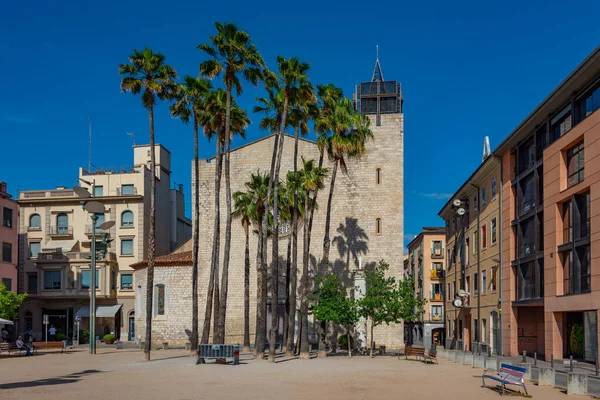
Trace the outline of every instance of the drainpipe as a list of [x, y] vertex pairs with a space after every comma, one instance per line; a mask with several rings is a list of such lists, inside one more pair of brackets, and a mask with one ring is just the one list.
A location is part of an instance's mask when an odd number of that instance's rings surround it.
[[477, 297], [478, 304], [477, 305], [477, 322], [475, 341], [479, 349], [479, 341], [480, 330], [481, 316], [480, 318], [481, 310], [480, 302], [481, 292], [481, 288], [479, 288], [481, 273], [480, 261], [481, 259], [481, 251], [480, 228], [480, 215], [481, 209], [480, 188], [478, 185], [471, 183], [477, 190], [477, 236], [477, 264], [477, 282], [473, 282], [473, 287], [477, 283], [478, 288]]
[[499, 355], [503, 355], [503, 340], [502, 336], [503, 332], [503, 327], [502, 323], [503, 319], [502, 307], [503, 309], [502, 298], [502, 273], [503, 269], [502, 262], [502, 250], [503, 238], [502, 239], [503, 232], [502, 225], [503, 221], [502, 216], [503, 172], [503, 161], [501, 156], [493, 155], [499, 161], [500, 169], [500, 184], [498, 185], [499, 207], [499, 219], [500, 227], [499, 231], [500, 235], [499, 240], [499, 253], [498, 257], [500, 261], [498, 270], [499, 286], [498, 284], [499, 296], [498, 300], [499, 306], [499, 329], [500, 333], [498, 339], [498, 347], [500, 351]]

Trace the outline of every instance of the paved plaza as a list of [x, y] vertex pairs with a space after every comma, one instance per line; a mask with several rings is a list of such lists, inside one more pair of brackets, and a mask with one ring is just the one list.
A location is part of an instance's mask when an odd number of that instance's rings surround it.
[[[241, 365], [194, 365], [195, 359], [183, 350], [160, 350], [153, 352], [153, 362], [143, 362], [143, 353], [138, 350], [101, 349], [96, 356], [91, 356], [85, 351], [71, 351], [66, 354], [41, 354], [33, 357], [17, 356], [0, 356], [0, 398], [5, 399], [139, 399], [197, 399], [201, 398], [224, 399], [304, 399], [316, 397], [320, 399], [418, 399], [422, 400], [442, 398], [468, 400], [500, 399], [499, 393], [481, 387], [481, 370], [440, 359], [440, 365], [427, 365], [420, 362], [400, 360], [395, 357], [355, 357], [351, 359], [339, 356], [307, 361], [282, 357], [276, 365], [264, 361], [252, 360], [250, 355], [242, 355]], [[568, 399], [560, 390], [528, 383], [527, 387], [532, 397], [547, 400]]]

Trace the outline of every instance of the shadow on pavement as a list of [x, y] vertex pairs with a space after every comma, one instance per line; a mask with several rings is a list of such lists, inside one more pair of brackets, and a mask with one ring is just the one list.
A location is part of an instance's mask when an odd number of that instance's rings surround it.
[[74, 373], [58, 377], [41, 379], [30, 381], [8, 383], [6, 384], [0, 384], [0, 389], [11, 389], [44, 386], [58, 385], [72, 383], [79, 381], [81, 376], [86, 375], [105, 372], [104, 371], [94, 370], [85, 370], [83, 371]]

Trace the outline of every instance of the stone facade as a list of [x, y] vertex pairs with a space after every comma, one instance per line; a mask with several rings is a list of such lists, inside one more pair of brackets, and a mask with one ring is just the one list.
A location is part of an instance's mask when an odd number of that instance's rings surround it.
[[[361, 158], [348, 161], [348, 175], [338, 170], [333, 197], [330, 236], [332, 240], [330, 259], [333, 271], [347, 283], [350, 291], [353, 286], [353, 273], [358, 269], [361, 258], [363, 267], [373, 267], [381, 258], [390, 264], [389, 273], [399, 279], [403, 278], [403, 113], [381, 115], [379, 127], [373, 115], [371, 127], [375, 138], [367, 143], [366, 152]], [[211, 253], [214, 212], [214, 159], [201, 161], [199, 179], [200, 201], [199, 298], [200, 328], [203, 321]], [[226, 343], [241, 343], [243, 334], [244, 268], [245, 235], [240, 222], [234, 220], [232, 227], [231, 260], [229, 270], [228, 303], [226, 327]], [[271, 135], [257, 141], [240, 147], [231, 151], [231, 192], [244, 190], [251, 173], [268, 173], [275, 136]], [[310, 268], [311, 276], [315, 275], [322, 256], [324, 228], [330, 182], [329, 176], [325, 188], [318, 196], [319, 209], [315, 213], [311, 243]], [[256, 276], [257, 236], [251, 233], [250, 242], [251, 273], [250, 278], [250, 320], [251, 338], [254, 338], [256, 305]], [[402, 324], [376, 327], [374, 335], [376, 342], [391, 348], [401, 348], [404, 342]], [[294, 138], [285, 135], [280, 177], [293, 169]], [[188, 340], [176, 322], [176, 332], [161, 332], [161, 322], [156, 319], [153, 341], [157, 343], [177, 335], [173, 342]], [[301, 158], [319, 160], [319, 153], [315, 143], [301, 138], [299, 145], [299, 168], [301, 168]], [[181, 273], [171, 291], [183, 297], [172, 302], [185, 304], [188, 270], [173, 268]], [[285, 271], [289, 236], [280, 235], [280, 271]], [[221, 195], [221, 233], [224, 231], [226, 212], [224, 180]], [[142, 313], [136, 312], [137, 333], [143, 336], [144, 322]], [[300, 229], [298, 243], [300, 251], [298, 256], [299, 278], [301, 274], [303, 235]], [[278, 302], [284, 303], [284, 281], [282, 277]], [[168, 274], [169, 280], [174, 276], [161, 268], [156, 268], [157, 274]], [[224, 234], [221, 235], [221, 268], [224, 248]], [[136, 282], [144, 281], [140, 274], [144, 274], [141, 270], [136, 273]], [[325, 159], [323, 165], [331, 171], [332, 163]], [[192, 194], [196, 190], [192, 176]], [[170, 310], [180, 317], [171, 305]], [[271, 254], [269, 241], [269, 260]], [[317, 339], [311, 334], [312, 341]]]

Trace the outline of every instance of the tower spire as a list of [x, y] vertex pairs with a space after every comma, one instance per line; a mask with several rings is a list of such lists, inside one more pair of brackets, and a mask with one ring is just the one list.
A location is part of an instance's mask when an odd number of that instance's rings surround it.
[[376, 61], [374, 69], [372, 76], [372, 82], [379, 81], [384, 81], [384, 80], [378, 56], [378, 44], [376, 47]]

